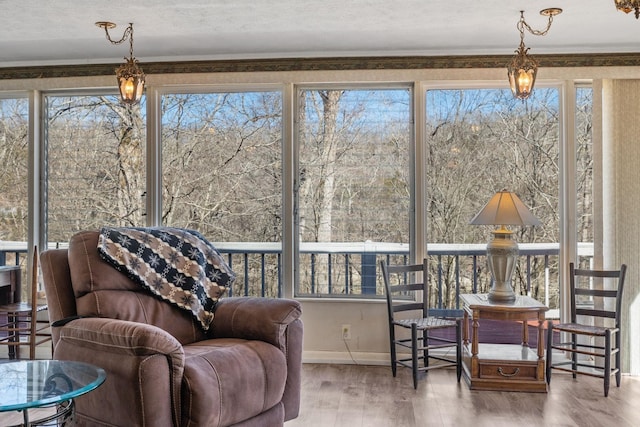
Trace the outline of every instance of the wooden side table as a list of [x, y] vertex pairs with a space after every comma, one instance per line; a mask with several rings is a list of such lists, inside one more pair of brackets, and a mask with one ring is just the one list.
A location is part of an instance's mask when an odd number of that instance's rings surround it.
[[0, 266], [0, 304], [10, 304], [21, 300], [21, 266]]
[[[0, 266], [0, 305], [12, 304], [21, 301], [21, 275], [22, 271], [20, 266]], [[16, 347], [12, 346], [8, 346], [8, 355], [10, 359], [16, 359]], [[5, 316], [0, 322], [7, 322], [8, 320]]]
[[[514, 303], [493, 303], [489, 301], [486, 294], [463, 294], [459, 296], [463, 303], [464, 314], [463, 327], [463, 375], [471, 390], [521, 391], [526, 392], [547, 392], [547, 384], [545, 380], [544, 339], [544, 329], [545, 313], [549, 308], [529, 296], [518, 296]], [[480, 319], [507, 321], [519, 321], [523, 323], [521, 344], [491, 344], [479, 343], [478, 334]], [[529, 320], [537, 320], [537, 352], [529, 348], [528, 324]], [[469, 340], [469, 325], [471, 321], [471, 340]]]

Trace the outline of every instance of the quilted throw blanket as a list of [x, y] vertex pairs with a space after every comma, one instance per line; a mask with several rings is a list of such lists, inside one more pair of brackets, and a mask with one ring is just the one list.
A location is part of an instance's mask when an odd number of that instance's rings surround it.
[[199, 322], [204, 330], [208, 330], [213, 322], [215, 306], [218, 300], [231, 285], [235, 279], [235, 275], [217, 250], [199, 233], [192, 230], [166, 227], [150, 228], [121, 228], [103, 227], [100, 231], [98, 246], [100, 256], [116, 268], [163, 300], [189, 311]]

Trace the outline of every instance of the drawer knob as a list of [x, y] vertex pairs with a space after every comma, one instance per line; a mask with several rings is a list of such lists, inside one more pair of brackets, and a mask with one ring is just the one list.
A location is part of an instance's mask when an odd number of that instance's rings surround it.
[[510, 374], [504, 373], [502, 367], [498, 367], [498, 372], [501, 376], [508, 377], [512, 377], [516, 376], [519, 372], [520, 368], [515, 368], [514, 372]]

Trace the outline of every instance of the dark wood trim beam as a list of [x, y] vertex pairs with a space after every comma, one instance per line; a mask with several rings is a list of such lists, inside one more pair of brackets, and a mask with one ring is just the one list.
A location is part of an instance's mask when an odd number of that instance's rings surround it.
[[[304, 58], [203, 61], [140, 63], [146, 74], [216, 73], [229, 72], [266, 72], [309, 71], [359, 70], [442, 69], [505, 68], [511, 57], [506, 55], [485, 55], [481, 56], [432, 56], [426, 57], [416, 56], [390, 57]], [[103, 76], [112, 74], [120, 64], [90, 64], [88, 65], [74, 65], [15, 67], [0, 68], [0, 80], [69, 77]], [[616, 53], [610, 54], [534, 55], [542, 67], [598, 67], [621, 66], [640, 66], [640, 53]]]

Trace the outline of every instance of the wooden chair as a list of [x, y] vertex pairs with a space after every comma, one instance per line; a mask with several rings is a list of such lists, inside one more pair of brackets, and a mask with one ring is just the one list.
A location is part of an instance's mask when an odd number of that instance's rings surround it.
[[9, 359], [20, 358], [20, 346], [29, 346], [29, 357], [31, 360], [35, 359], [36, 346], [52, 340], [49, 328], [49, 324], [48, 320], [39, 320], [37, 314], [48, 309], [47, 304], [38, 304], [38, 251], [36, 246], [33, 253], [33, 261], [31, 283], [30, 298], [30, 302], [19, 302], [0, 306], [0, 314], [7, 321], [0, 325], [0, 333], [5, 332], [0, 339], [0, 345], [8, 346]]
[[[611, 375], [615, 375], [617, 388], [621, 381], [620, 361], [620, 325], [621, 301], [627, 265], [622, 264], [619, 270], [597, 270], [577, 269], [570, 263], [570, 302], [571, 314], [569, 323], [554, 324], [548, 321], [546, 382], [550, 383], [552, 369], [571, 372], [574, 378], [580, 374], [604, 379], [604, 397], [608, 396]], [[553, 349], [570, 353], [570, 360], [553, 362]], [[554, 335], [559, 335], [558, 332], [568, 334], [569, 341], [554, 343]], [[612, 357], [615, 365], [611, 366]]]
[[[391, 362], [392, 373], [395, 378], [398, 365], [412, 369], [414, 388], [417, 388], [418, 373], [437, 368], [456, 367], [457, 378], [460, 382], [461, 372], [461, 342], [462, 320], [430, 316], [428, 306], [428, 286], [424, 285], [428, 276], [427, 259], [422, 264], [408, 265], [387, 265], [385, 261], [381, 261], [381, 268], [383, 276], [388, 310]], [[401, 329], [410, 330], [411, 338], [396, 338], [396, 332], [401, 333]], [[410, 350], [410, 357], [404, 358], [399, 358], [397, 350], [402, 348]], [[396, 317], [396, 313], [413, 312], [417, 317]], [[448, 355], [447, 349], [456, 351], [454, 356]], [[443, 363], [430, 364], [430, 358]], [[444, 333], [431, 334], [439, 329]]]

